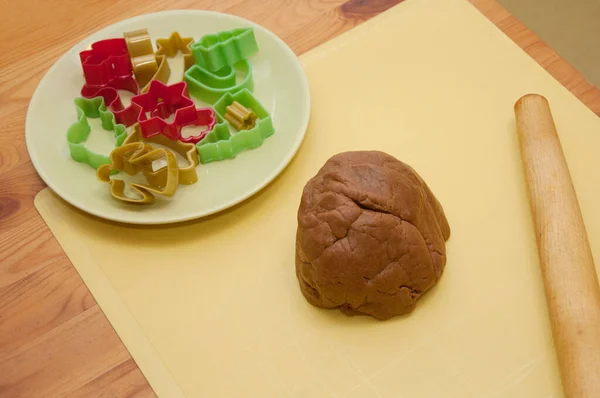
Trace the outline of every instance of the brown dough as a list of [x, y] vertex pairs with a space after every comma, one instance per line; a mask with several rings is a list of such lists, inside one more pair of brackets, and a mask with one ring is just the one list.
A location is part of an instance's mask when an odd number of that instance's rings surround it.
[[382, 320], [412, 311], [418, 298], [434, 285], [441, 276], [446, 262], [445, 243], [451, 232], [442, 207], [420, 176], [409, 166], [382, 152], [370, 151], [340, 153], [330, 158], [314, 178], [309, 181], [304, 188], [298, 213], [298, 225], [296, 245], [296, 272], [303, 295], [313, 305], [323, 308], [338, 308], [347, 315], [366, 314]]

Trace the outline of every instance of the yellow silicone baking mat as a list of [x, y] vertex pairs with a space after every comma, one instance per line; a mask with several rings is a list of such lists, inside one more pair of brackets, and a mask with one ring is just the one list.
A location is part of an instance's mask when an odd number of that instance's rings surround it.
[[[545, 304], [515, 130], [513, 103], [525, 93], [538, 92], [549, 99], [576, 187], [594, 254], [600, 254], [600, 214], [595, 210], [600, 192], [600, 120], [464, 0], [409, 0], [301, 57], [311, 85], [312, 112], [308, 134], [297, 156], [281, 176], [259, 194], [235, 208], [196, 222], [169, 226], [137, 227], [106, 222], [73, 209], [47, 189], [38, 194], [35, 204], [159, 396], [164, 397], [481, 397], [561, 397], [562, 393]], [[444, 207], [453, 232], [447, 244], [448, 263], [440, 283], [421, 300], [413, 314], [383, 322], [366, 317], [349, 318], [337, 312], [313, 308], [302, 297], [294, 275], [296, 213], [303, 185], [330, 156], [343, 150], [383, 150], [413, 166], [427, 182]]]

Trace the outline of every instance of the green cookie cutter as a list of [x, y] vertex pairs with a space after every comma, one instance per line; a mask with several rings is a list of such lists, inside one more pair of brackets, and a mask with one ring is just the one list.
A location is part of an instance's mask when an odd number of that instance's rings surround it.
[[254, 34], [253, 28], [239, 28], [231, 30], [219, 32], [215, 34], [209, 34], [204, 36], [190, 46], [197, 64], [205, 68], [210, 71], [217, 71], [227, 66], [231, 66], [239, 62], [248, 58], [258, 52], [258, 46]]
[[[226, 66], [215, 73], [197, 64], [192, 65], [184, 74], [184, 80], [187, 82], [189, 93], [194, 97], [209, 104], [214, 104], [226, 93], [234, 94], [244, 89], [252, 91], [253, 89], [252, 64], [247, 60], [243, 60], [232, 66]], [[238, 84], [236, 76], [236, 69], [244, 73], [242, 80]]]
[[102, 165], [110, 163], [110, 159], [108, 155], [98, 154], [88, 149], [85, 143], [91, 131], [88, 118], [100, 118], [103, 129], [109, 131], [113, 132], [116, 142], [116, 147], [120, 146], [127, 136], [127, 131], [124, 125], [116, 123], [114, 115], [106, 109], [103, 97], [96, 97], [91, 99], [83, 98], [77, 98], [74, 100], [77, 116], [77, 121], [68, 128], [66, 136], [71, 158], [78, 162], [86, 163], [93, 168], [96, 169]]
[[[218, 123], [206, 137], [196, 144], [200, 162], [204, 164], [216, 161], [235, 158], [237, 154], [247, 149], [252, 149], [260, 146], [266, 138], [270, 137], [274, 133], [274, 129], [271, 117], [262, 104], [254, 97], [250, 91], [245, 89], [234, 94], [226, 93], [214, 106], [215, 114]], [[244, 106], [253, 110], [256, 114], [258, 118], [254, 128], [247, 130], [241, 130], [231, 136], [228, 126], [223, 117], [227, 107], [233, 103], [235, 100]]]

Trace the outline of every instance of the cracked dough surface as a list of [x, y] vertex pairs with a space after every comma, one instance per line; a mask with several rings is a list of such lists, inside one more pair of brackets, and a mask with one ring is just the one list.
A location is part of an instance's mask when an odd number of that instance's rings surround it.
[[445, 243], [450, 234], [450, 228], [441, 206], [426, 184], [412, 168], [387, 154], [375, 151], [342, 152], [332, 157], [305, 186], [299, 207], [296, 246], [296, 272], [303, 295], [313, 305], [323, 308], [338, 308], [347, 315], [366, 314], [381, 320], [413, 311], [417, 300], [440, 279], [446, 262]]

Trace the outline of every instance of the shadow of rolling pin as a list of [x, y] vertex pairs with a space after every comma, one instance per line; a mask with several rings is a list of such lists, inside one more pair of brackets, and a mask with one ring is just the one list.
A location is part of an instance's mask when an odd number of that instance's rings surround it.
[[535, 227], [540, 264], [543, 276], [548, 306], [564, 389], [568, 398], [585, 398], [600, 397], [600, 288], [584, 224], [575, 192], [547, 100], [540, 95], [528, 94], [515, 103], [515, 112], [523, 165]]

